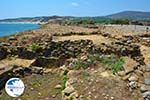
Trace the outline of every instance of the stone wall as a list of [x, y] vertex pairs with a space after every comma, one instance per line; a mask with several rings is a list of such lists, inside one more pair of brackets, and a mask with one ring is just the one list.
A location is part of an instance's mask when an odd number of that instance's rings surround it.
[[8, 52], [7, 48], [3, 47], [0, 47], [0, 60], [6, 58], [9, 53]]

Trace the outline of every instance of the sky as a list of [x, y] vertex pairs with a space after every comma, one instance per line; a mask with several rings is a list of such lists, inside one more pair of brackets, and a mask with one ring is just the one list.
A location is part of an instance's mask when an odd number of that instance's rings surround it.
[[45, 16], [57, 15], [64, 16], [103, 16], [119, 12], [124, 11], [141, 11], [150, 12], [150, 0], [0, 0], [0, 19], [12, 18], [25, 17]]

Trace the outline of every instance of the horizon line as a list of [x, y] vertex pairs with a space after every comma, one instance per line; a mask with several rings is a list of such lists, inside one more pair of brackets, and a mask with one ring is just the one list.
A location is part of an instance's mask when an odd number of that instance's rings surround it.
[[30, 18], [43, 17], [51, 17], [55, 16], [60, 17], [103, 17], [115, 14], [123, 12], [139, 12], [150, 13], [150, 11], [145, 11], [135, 10], [137, 11], [133, 10], [127, 10], [123, 11], [120, 11], [113, 13], [105, 15], [87, 15], [83, 16], [69, 15], [54, 15], [56, 14], [52, 15], [44, 15], [30, 16], [26, 16], [14, 17], [0, 18], [0, 20], [5, 20], [12, 19], [25, 18]]

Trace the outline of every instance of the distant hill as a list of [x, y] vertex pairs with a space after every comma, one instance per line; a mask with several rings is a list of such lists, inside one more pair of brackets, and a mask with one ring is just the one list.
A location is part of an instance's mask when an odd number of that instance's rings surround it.
[[149, 21], [150, 23], [150, 12], [146, 12], [134, 11], [123, 11], [125, 12], [121, 12], [119, 13], [113, 14], [106, 16], [89, 17], [81, 17], [65, 16], [49, 16], [33, 17], [26, 17], [22, 18], [6, 19], [0, 20], [0, 22], [44, 22], [59, 21], [61, 20], [64, 21], [68, 20], [73, 21], [88, 20], [92, 20], [98, 23], [110, 23], [113, 21], [111, 20], [120, 19], [128, 19], [140, 21], [143, 20], [141, 21], [145, 20], [143, 21]]
[[53, 20], [65, 20], [73, 18], [74, 17], [68, 16], [63, 16], [65, 17], [59, 16], [44, 16], [40, 17], [28, 17], [16, 18], [8, 19], [4, 19], [0, 20], [0, 22], [47, 22]]
[[113, 19], [125, 19], [138, 20], [150, 20], [150, 12], [146, 12], [134, 11], [126, 11], [122, 12], [110, 15], [106, 16], [105, 17]]

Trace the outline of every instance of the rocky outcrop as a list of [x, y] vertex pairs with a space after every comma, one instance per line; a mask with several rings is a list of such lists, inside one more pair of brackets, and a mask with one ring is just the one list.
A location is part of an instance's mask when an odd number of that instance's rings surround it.
[[8, 52], [7, 48], [3, 47], [0, 47], [0, 60], [6, 58], [9, 53]]

